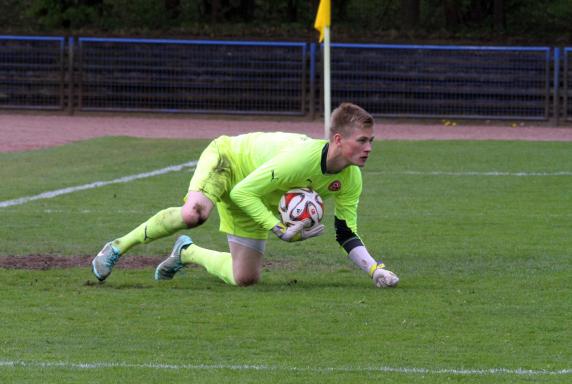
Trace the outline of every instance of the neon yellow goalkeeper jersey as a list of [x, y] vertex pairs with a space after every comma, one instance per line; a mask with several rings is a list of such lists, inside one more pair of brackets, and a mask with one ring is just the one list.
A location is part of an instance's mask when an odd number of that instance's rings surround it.
[[298, 187], [309, 187], [317, 191], [324, 199], [333, 198], [335, 202], [335, 216], [339, 219], [344, 220], [352, 231], [357, 234], [357, 209], [362, 187], [362, 179], [361, 170], [356, 166], [350, 166], [335, 174], [325, 173], [328, 141], [312, 139], [304, 135], [278, 132], [276, 133], [253, 133], [230, 137], [219, 137], [219, 151], [229, 159], [232, 177], [229, 203], [236, 205], [262, 228], [268, 232], [278, 221], [278, 204], [281, 197], [288, 190]]

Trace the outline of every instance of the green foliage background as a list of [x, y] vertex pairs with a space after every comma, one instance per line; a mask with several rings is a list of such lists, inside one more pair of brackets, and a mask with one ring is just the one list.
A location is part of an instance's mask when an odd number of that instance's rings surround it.
[[[127, 0], [1, 0], [0, 33], [36, 33], [110, 35], [155, 35], [179, 37], [217, 37], [274, 39], [283, 40], [315, 40], [316, 34], [312, 27], [319, 0]], [[503, 18], [502, 28], [495, 27], [493, 19], [494, 0], [419, 0], [419, 22], [415, 28], [405, 28], [401, 11], [412, 1], [398, 0], [334, 0], [333, 5], [333, 37], [338, 41], [455, 41], [462, 40], [504, 43], [567, 43], [572, 41], [572, 0], [502, 0]]]

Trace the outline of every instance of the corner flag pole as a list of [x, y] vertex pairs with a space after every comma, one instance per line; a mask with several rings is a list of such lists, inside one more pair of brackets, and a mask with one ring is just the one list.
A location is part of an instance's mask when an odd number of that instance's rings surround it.
[[324, 117], [325, 139], [329, 139], [330, 133], [330, 126], [331, 104], [331, 92], [330, 55], [330, 27], [325, 27], [324, 30], [324, 70]]
[[330, 128], [331, 102], [331, 86], [330, 63], [330, 36], [331, 14], [331, 0], [320, 0], [320, 2], [314, 26], [320, 33], [319, 43], [323, 41], [323, 51], [324, 69], [323, 73], [324, 81], [324, 127], [325, 138], [329, 140]]

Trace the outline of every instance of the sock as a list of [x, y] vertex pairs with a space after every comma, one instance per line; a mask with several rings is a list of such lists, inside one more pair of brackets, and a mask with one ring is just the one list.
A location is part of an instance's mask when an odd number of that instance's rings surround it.
[[180, 207], [172, 207], [160, 211], [145, 222], [124, 236], [113, 241], [112, 244], [115, 247], [123, 254], [137, 244], [146, 243], [165, 237], [187, 227], [182, 218]]
[[198, 264], [206, 268], [207, 272], [219, 278], [229, 285], [236, 285], [233, 272], [232, 257], [230, 253], [226, 252], [220, 252], [202, 248], [194, 244], [193, 244], [182, 250], [181, 255], [181, 262], [184, 264], [193, 263]]
[[371, 276], [379, 264], [383, 265], [383, 263], [375, 261], [364, 246], [357, 246], [350, 251], [348, 255], [353, 262], [365, 272]]

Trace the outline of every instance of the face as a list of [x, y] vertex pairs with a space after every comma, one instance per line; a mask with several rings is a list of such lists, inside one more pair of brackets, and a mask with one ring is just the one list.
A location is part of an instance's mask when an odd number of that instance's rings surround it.
[[342, 156], [351, 164], [363, 167], [367, 160], [372, 149], [372, 144], [374, 139], [373, 132], [373, 128], [356, 128], [349, 137], [339, 137], [339, 144]]

